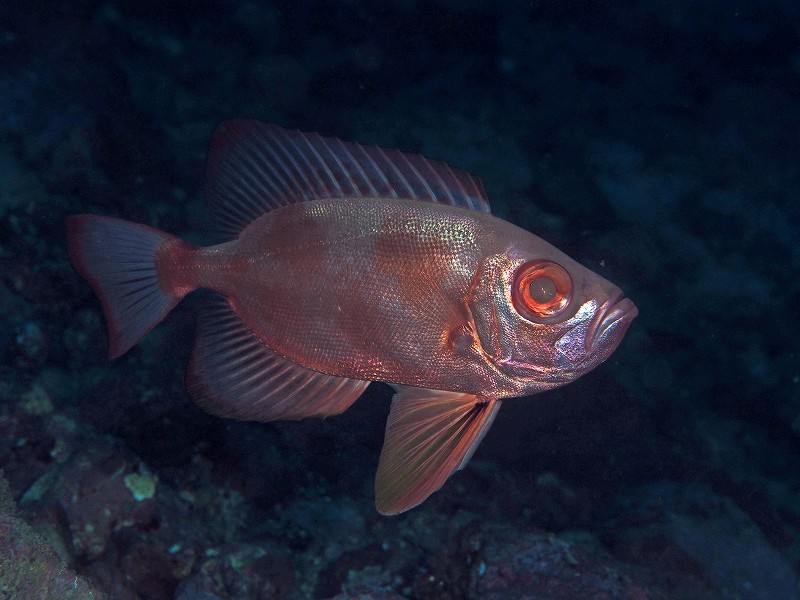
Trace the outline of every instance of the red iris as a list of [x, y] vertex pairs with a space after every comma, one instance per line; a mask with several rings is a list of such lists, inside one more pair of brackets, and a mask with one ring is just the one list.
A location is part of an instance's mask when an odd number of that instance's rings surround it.
[[573, 285], [571, 278], [567, 271], [556, 263], [541, 260], [528, 262], [519, 267], [514, 277], [512, 289], [512, 301], [517, 311], [527, 319], [537, 322], [546, 322], [561, 315], [570, 303], [572, 297]]

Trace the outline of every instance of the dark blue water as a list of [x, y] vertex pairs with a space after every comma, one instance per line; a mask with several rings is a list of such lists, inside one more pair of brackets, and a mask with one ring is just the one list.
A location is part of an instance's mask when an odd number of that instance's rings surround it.
[[[795, 2], [512, 2], [399, 0], [395, 2], [81, 2], [0, 3], [0, 463], [9, 491], [0, 479], [0, 587], [11, 598], [107, 597], [128, 600], [304, 599], [797, 598], [800, 557], [800, 318], [800, 5]], [[182, 374], [192, 346], [196, 298], [189, 298], [135, 349], [112, 364], [105, 359], [105, 328], [98, 302], [67, 262], [63, 217], [85, 211], [143, 222], [199, 242], [210, 240], [203, 198], [205, 149], [216, 123], [234, 117], [256, 118], [289, 127], [423, 154], [467, 170], [482, 178], [495, 214], [534, 232], [620, 286], [641, 310], [621, 346], [604, 365], [566, 388], [506, 403], [471, 463], [421, 506], [398, 517], [384, 518], [374, 510], [372, 486], [391, 396], [391, 388], [376, 384], [345, 414], [324, 420], [255, 424], [219, 419], [199, 411], [186, 396]]]

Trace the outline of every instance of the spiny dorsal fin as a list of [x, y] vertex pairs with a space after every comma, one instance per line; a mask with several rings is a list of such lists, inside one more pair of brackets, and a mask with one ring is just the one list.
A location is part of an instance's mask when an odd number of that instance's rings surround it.
[[453, 168], [443, 162], [376, 146], [365, 146], [315, 134], [287, 130], [258, 120], [229, 120], [220, 124], [212, 137], [207, 166], [207, 194], [213, 219], [220, 231], [232, 237], [236, 235], [248, 224], [272, 209], [292, 203], [330, 198], [361, 197], [412, 199], [452, 205], [468, 209], [491, 212], [481, 181], [465, 171]]

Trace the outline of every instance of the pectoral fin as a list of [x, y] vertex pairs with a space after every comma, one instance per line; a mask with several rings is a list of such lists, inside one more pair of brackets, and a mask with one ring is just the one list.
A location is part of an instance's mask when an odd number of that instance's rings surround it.
[[376, 506], [379, 512], [389, 515], [405, 511], [423, 502], [429, 495], [438, 490], [452, 473], [466, 465], [491, 424], [501, 403], [499, 400], [484, 400], [470, 394], [401, 386], [395, 386], [397, 392], [392, 403], [376, 478]]

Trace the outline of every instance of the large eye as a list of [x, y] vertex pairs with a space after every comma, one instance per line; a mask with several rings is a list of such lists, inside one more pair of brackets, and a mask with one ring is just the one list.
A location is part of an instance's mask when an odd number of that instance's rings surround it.
[[567, 271], [558, 264], [547, 261], [531, 261], [520, 266], [514, 276], [512, 291], [512, 300], [515, 308], [523, 316], [530, 320], [537, 322], [546, 322], [561, 315], [570, 303], [573, 291], [573, 286], [571, 278]]

